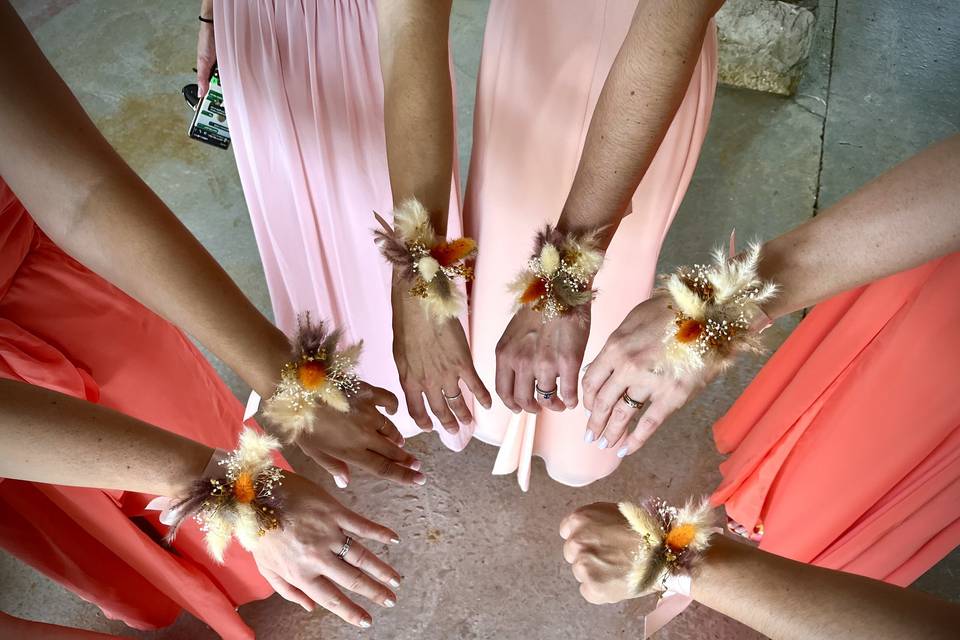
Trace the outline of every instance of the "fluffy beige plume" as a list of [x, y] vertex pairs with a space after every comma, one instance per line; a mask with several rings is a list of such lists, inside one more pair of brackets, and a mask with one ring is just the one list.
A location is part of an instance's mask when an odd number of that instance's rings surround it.
[[552, 277], [560, 267], [560, 253], [556, 246], [547, 242], [542, 248], [539, 257], [541, 269], [546, 276]]
[[677, 273], [673, 273], [667, 280], [666, 287], [679, 311], [688, 317], [703, 321], [706, 315], [708, 306], [708, 302], [700, 297], [686, 285]]
[[238, 460], [242, 468], [253, 475], [257, 475], [265, 469], [273, 465], [272, 452], [281, 449], [281, 444], [277, 438], [267, 434], [261, 433], [245, 427], [239, 438], [238, 453]]
[[435, 243], [435, 235], [430, 220], [429, 213], [420, 201], [411, 197], [394, 210], [393, 217], [394, 230], [406, 243], [420, 243], [429, 248]]
[[295, 395], [281, 394], [276, 394], [265, 403], [263, 409], [263, 415], [267, 420], [283, 429], [285, 439], [289, 442], [296, 440], [302, 432], [311, 432], [315, 427], [317, 420], [316, 409], [313, 403], [300, 401]]
[[676, 526], [690, 525], [695, 528], [696, 533], [689, 547], [695, 551], [704, 551], [709, 545], [709, 540], [713, 533], [712, 529], [715, 525], [715, 515], [707, 497], [703, 497], [698, 500], [691, 498], [686, 503], [678, 512], [676, 519]]

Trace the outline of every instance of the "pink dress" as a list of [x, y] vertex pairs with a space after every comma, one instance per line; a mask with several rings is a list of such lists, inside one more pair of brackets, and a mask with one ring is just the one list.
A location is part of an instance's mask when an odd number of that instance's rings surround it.
[[[471, 340], [477, 371], [492, 390], [495, 376], [495, 347], [512, 315], [513, 300], [506, 288], [530, 252], [535, 231], [547, 221], [556, 222], [572, 184], [593, 110], [613, 61], [625, 37], [637, 4], [636, 0], [610, 0], [599, 2], [570, 2], [566, 0], [492, 0], [485, 33], [474, 121], [474, 144], [464, 209], [467, 233], [478, 239], [480, 250], [472, 293]], [[590, 362], [629, 311], [651, 294], [660, 247], [690, 182], [706, 132], [716, 87], [716, 32], [711, 22], [686, 95], [657, 154], [632, 199], [632, 211], [622, 220], [596, 283], [600, 293], [592, 307], [592, 326], [584, 362]], [[573, 486], [586, 485], [613, 472], [621, 462], [613, 449], [601, 450], [582, 441], [587, 418], [581, 407], [571, 411], [513, 414], [497, 397], [490, 412], [476, 405], [476, 438], [500, 447], [493, 473], [506, 474], [516, 471], [521, 488], [528, 489], [532, 455], [541, 456], [552, 479]]]
[[[235, 153], [278, 324], [289, 332], [299, 310], [312, 310], [346, 328], [352, 337], [366, 340], [361, 375], [403, 398], [393, 358], [388, 268], [371, 240], [372, 211], [391, 211], [392, 201], [386, 159], [375, 6], [374, 0], [278, 3], [262, 1], [214, 4], [217, 52]], [[590, 117], [607, 73], [626, 34], [637, 0], [566, 1], [562, 0], [492, 1], [487, 23], [476, 103], [472, 173], [467, 194], [466, 232], [479, 240], [481, 255], [473, 285], [469, 334], [478, 370], [490, 390], [494, 381], [494, 347], [512, 313], [506, 285], [529, 252], [535, 228], [557, 218], [573, 178]], [[633, 213], [624, 220], [598, 284], [602, 290], [626, 292], [619, 296], [603, 296], [594, 307], [590, 358], [631, 307], [649, 295], [660, 246], [692, 174], [706, 131], [716, 83], [716, 37], [711, 26], [685, 99], [647, 176], [633, 200]], [[581, 411], [515, 418], [497, 399], [491, 412], [475, 407], [477, 438], [503, 447], [494, 473], [519, 472], [520, 486], [527, 487], [531, 455], [543, 456], [553, 477], [568, 484], [583, 485], [613, 472], [619, 461], [614, 452], [584, 445], [581, 436], [587, 418]], [[462, 233], [455, 166], [450, 211], [449, 236]], [[437, 430], [450, 448], [461, 450], [472, 436], [470, 428], [453, 437]], [[407, 437], [420, 431], [402, 408], [396, 423]]]
[[725, 506], [729, 516], [749, 528], [763, 524], [762, 549], [801, 561], [871, 577], [906, 586], [960, 544], [960, 399], [956, 382], [960, 364], [960, 294], [960, 252], [835, 297], [815, 307], [773, 356], [713, 431], [719, 451], [732, 454], [721, 466], [723, 479], [712, 500]]
[[[197, 349], [180, 331], [65, 254], [40, 231], [6, 184], [0, 178], [0, 377], [37, 385], [109, 407], [213, 447], [234, 448], [244, 410]], [[173, 553], [156, 542], [166, 530], [153, 512], [143, 513], [150, 496], [137, 493], [60, 486], [0, 479], [0, 547], [103, 610], [105, 615], [139, 629], [152, 629], [171, 624], [183, 608], [202, 620], [227, 639], [254, 637], [235, 611], [237, 605], [269, 596], [273, 591], [260, 575], [251, 556], [234, 544], [224, 566], [217, 566], [206, 555], [199, 529], [189, 522], [175, 540]]]

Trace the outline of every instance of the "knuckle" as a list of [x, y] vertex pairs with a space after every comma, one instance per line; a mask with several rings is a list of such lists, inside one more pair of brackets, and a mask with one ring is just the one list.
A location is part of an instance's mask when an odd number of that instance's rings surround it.
[[364, 574], [358, 570], [352, 573], [349, 583], [347, 587], [350, 591], [356, 592], [363, 587], [364, 583]]

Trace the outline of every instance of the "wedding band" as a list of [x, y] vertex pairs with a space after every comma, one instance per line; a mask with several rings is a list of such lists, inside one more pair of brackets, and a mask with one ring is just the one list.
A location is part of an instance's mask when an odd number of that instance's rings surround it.
[[629, 396], [627, 391], [624, 391], [621, 399], [632, 409], [638, 409], [643, 406], [643, 402], [635, 400]]
[[337, 558], [343, 560], [349, 551], [353, 540], [350, 536], [345, 536], [345, 539], [339, 552], [336, 554]]
[[447, 395], [443, 389], [441, 389], [441, 392], [444, 398], [448, 401], [455, 400], [461, 397], [462, 396], [462, 392], [463, 391], [458, 388], [458, 392], [454, 395], [450, 396]]
[[538, 395], [539, 395], [544, 399], [550, 399], [556, 395], [557, 389], [556, 385], [552, 390], [545, 390], [541, 389], [537, 383], [535, 383], [535, 389]]

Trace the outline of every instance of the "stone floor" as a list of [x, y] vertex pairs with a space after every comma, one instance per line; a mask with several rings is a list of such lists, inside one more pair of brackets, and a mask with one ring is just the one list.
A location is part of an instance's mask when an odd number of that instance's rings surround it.
[[[637, 617], [652, 605], [648, 599], [600, 608], [583, 603], [560, 556], [556, 524], [579, 504], [656, 491], [669, 499], [710, 490], [718, 480], [718, 456], [707, 433], [759, 367], [759, 362], [730, 374], [673, 418], [648, 445], [610, 478], [577, 490], [552, 482], [537, 462], [528, 494], [521, 493], [512, 477], [491, 477], [495, 449], [475, 441], [463, 454], [448, 453], [435, 438], [417, 437], [408, 446], [427, 462], [430, 479], [424, 489], [408, 490], [359, 476], [341, 498], [398, 529], [406, 543], [384, 553], [406, 576], [397, 609], [376, 612], [374, 628], [361, 633], [322, 613], [308, 614], [276, 597], [242, 607], [241, 612], [263, 639], [355, 638], [410, 639], [614, 638], [636, 636]], [[708, 138], [691, 188], [668, 238], [661, 261], [667, 266], [701, 254], [735, 225], [742, 237], [775, 235], [803, 221], [885, 169], [932, 142], [960, 130], [960, 15], [953, 0], [916, 0], [908, 5], [894, 0], [821, 0], [812, 60], [798, 95], [791, 99], [726, 88], [719, 89]], [[260, 308], [269, 314], [269, 302], [232, 155], [186, 139], [187, 113], [179, 89], [192, 79], [197, 1], [14, 0], [40, 44], [112, 143], [196, 234]], [[185, 614], [172, 627], [156, 632], [133, 632], [5, 554], [0, 556], [0, 609], [13, 615], [142, 638], [173, 640], [214, 638], [212, 631]], [[471, 138], [472, 102], [487, 0], [455, 0], [452, 35], [456, 73], [461, 166], [466, 168]], [[757, 634], [696, 605], [661, 634], [662, 639], [748, 639]], [[955, 552], [920, 579], [917, 587], [960, 601], [960, 554]], [[796, 317], [770, 330], [778, 344], [796, 324]], [[246, 392], [233, 376], [224, 374], [238, 395]]]

